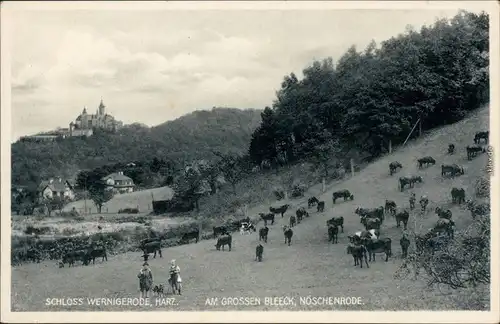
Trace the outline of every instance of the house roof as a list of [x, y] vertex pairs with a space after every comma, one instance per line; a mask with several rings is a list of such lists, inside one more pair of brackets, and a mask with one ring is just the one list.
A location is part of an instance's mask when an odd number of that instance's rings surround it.
[[40, 192], [41, 191], [45, 190], [48, 186], [50, 190], [54, 191], [61, 192], [66, 190], [66, 185], [67, 183], [71, 189], [72, 185], [70, 181], [66, 180], [60, 180], [62, 181], [55, 180], [51, 183], [50, 184], [50, 180], [45, 180], [43, 181], [42, 181], [39, 187]]
[[105, 180], [112, 179], [116, 181], [132, 181], [133, 184], [133, 180], [129, 177], [117, 172], [107, 175], [107, 176], [102, 178], [102, 180]]

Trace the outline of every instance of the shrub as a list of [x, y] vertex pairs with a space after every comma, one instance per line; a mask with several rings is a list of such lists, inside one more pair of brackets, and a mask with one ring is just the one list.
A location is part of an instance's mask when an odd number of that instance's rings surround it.
[[137, 214], [139, 213], [139, 209], [137, 208], [124, 208], [126, 209], [121, 209], [117, 212], [120, 214], [122, 213], [131, 214]]
[[281, 200], [285, 198], [285, 190], [282, 188], [274, 188], [273, 191], [273, 193], [277, 200]]
[[304, 184], [298, 183], [300, 184], [295, 184], [292, 186], [290, 196], [291, 194], [291, 198], [296, 198], [303, 197], [306, 189], [306, 187]]
[[475, 184], [475, 195], [478, 197], [485, 198], [490, 196], [490, 178], [485, 176], [483, 176], [478, 179]]

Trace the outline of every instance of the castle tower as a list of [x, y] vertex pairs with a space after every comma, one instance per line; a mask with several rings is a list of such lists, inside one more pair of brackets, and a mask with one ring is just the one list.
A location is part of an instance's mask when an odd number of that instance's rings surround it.
[[100, 103], [99, 108], [99, 115], [103, 116], [105, 113], [105, 105], [103, 103], [102, 97]]

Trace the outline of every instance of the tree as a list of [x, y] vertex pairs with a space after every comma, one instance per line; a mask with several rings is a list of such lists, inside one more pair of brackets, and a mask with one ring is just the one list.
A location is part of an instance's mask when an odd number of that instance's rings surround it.
[[330, 174], [329, 175], [330, 162], [335, 154], [340, 152], [339, 144], [338, 140], [333, 139], [329, 139], [315, 147], [314, 159], [316, 163], [323, 171], [323, 177], [328, 179]]
[[62, 197], [59, 196], [55, 196], [51, 198], [44, 198], [43, 203], [46, 208], [48, 216], [50, 217], [52, 212], [53, 211], [57, 210], [61, 211], [63, 208], [67, 201]]
[[249, 168], [249, 161], [245, 157], [239, 156], [233, 156], [214, 151], [213, 154], [220, 158], [220, 160], [218, 163], [218, 168], [223, 175], [224, 175], [224, 179], [230, 183], [232, 187], [233, 193], [236, 193], [236, 184], [243, 179], [247, 172]]
[[96, 206], [99, 214], [102, 210], [102, 206], [107, 202], [113, 198], [113, 194], [112, 190], [107, 189], [105, 184], [101, 181], [98, 182], [93, 184], [88, 190], [89, 196]]

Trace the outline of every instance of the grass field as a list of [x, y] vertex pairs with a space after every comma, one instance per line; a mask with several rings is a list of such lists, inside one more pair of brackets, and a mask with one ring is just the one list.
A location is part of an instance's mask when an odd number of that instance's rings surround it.
[[[469, 198], [474, 195], [473, 183], [483, 174], [488, 157], [484, 154], [471, 161], [465, 159], [465, 146], [471, 144], [475, 132], [489, 128], [489, 113], [485, 107], [461, 122], [433, 131], [426, 136], [369, 165], [353, 177], [329, 187], [322, 195], [316, 189], [308, 192], [305, 196], [315, 195], [326, 202], [325, 213], [320, 213], [310, 210], [311, 216], [295, 227], [291, 246], [285, 246], [281, 228], [299, 206], [307, 206], [305, 200], [295, 201], [292, 209], [270, 227], [269, 240], [265, 246], [263, 263], [253, 261], [258, 234], [243, 236], [235, 232], [232, 252], [215, 251], [214, 240], [201, 241], [197, 244], [184, 245], [163, 250], [163, 257], [149, 261], [156, 283], [166, 283], [170, 259], [176, 259], [182, 271], [183, 296], [176, 296], [177, 305], [160, 307], [108, 306], [45, 306], [45, 298], [102, 297], [138, 297], [137, 273], [142, 264], [139, 252], [122, 254], [111, 257], [108, 262], [82, 267], [58, 269], [55, 262], [45, 261], [39, 264], [26, 264], [12, 269], [12, 311], [142, 310], [149, 311], [174, 310], [353, 310], [439, 310], [466, 309], [468, 292], [439, 291], [425, 287], [425, 282], [420, 280], [396, 281], [393, 276], [401, 262], [400, 236], [402, 230], [397, 228], [393, 218], [387, 217], [381, 229], [382, 235], [393, 239], [393, 256], [386, 264], [379, 253], [369, 269], [354, 267], [352, 257], [346, 253], [347, 235], [361, 229], [359, 217], [353, 213], [356, 206], [373, 207], [383, 205], [385, 199], [392, 199], [401, 207], [408, 207], [409, 190], [399, 192], [396, 179], [401, 175], [414, 174], [423, 175], [424, 184], [416, 184], [414, 191], [418, 198], [424, 193], [430, 198], [429, 213], [417, 221], [417, 230], [428, 230], [437, 219], [433, 211], [437, 204], [451, 209], [459, 232], [472, 221], [469, 212], [462, 207], [451, 205], [450, 188], [464, 187]], [[308, 296], [361, 297], [363, 304], [355, 306], [301, 306], [297, 298], [297, 306], [240, 306], [236, 307], [204, 305], [207, 297], [262, 297], [304, 297]], [[334, 216], [345, 216], [345, 233], [339, 235], [339, 244], [327, 243], [326, 220]], [[456, 163], [465, 166], [465, 175], [452, 179], [441, 179], [440, 164]], [[355, 194], [354, 201], [331, 203], [331, 192], [346, 188]], [[436, 165], [422, 170], [417, 170], [416, 159], [430, 154], [437, 160]], [[388, 175], [388, 163], [396, 160], [403, 164], [403, 169], [392, 177]], [[449, 143], [455, 143], [457, 154], [450, 156], [445, 153]], [[250, 215], [267, 210], [269, 206], [263, 205], [249, 210]], [[415, 213], [410, 216], [409, 228], [414, 227]]]
[[[157, 188], [116, 195], [102, 207], [102, 213], [117, 213], [120, 209], [129, 208], [139, 208], [140, 213], [143, 213], [152, 211], [152, 197], [156, 200], [164, 200], [171, 199], [174, 191], [168, 187]], [[78, 212], [83, 212], [86, 204], [87, 209], [91, 208], [91, 213], [97, 213], [97, 208], [91, 199], [86, 201], [80, 200], [69, 204], [64, 207], [63, 211], [71, 211], [74, 207]]]

